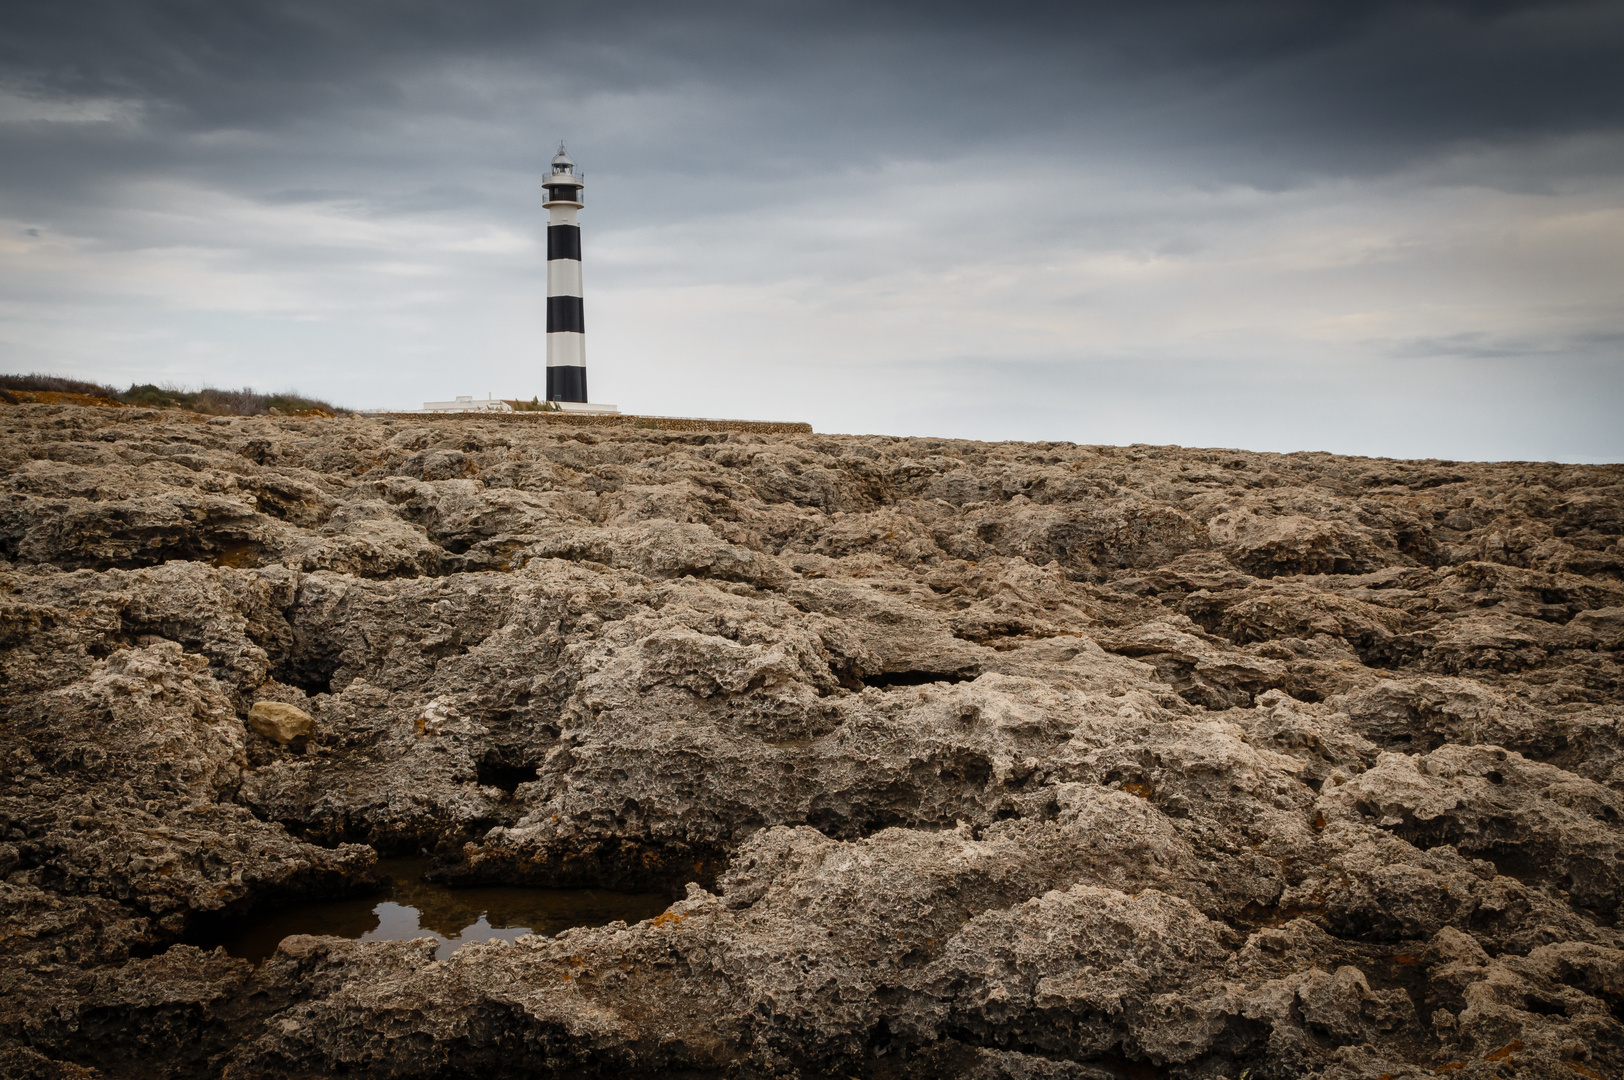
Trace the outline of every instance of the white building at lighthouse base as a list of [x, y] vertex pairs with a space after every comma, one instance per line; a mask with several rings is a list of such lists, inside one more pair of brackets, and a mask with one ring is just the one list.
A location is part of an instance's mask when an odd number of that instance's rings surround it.
[[496, 412], [513, 412], [513, 407], [505, 401], [496, 399], [489, 396], [483, 400], [476, 400], [470, 395], [460, 395], [451, 401], [425, 402], [422, 409], [417, 411], [429, 413]]
[[[401, 410], [407, 412], [430, 414], [467, 413], [512, 413], [517, 411], [510, 402], [489, 396], [485, 399], [477, 399], [469, 395], [459, 395], [452, 401], [426, 401], [420, 410]], [[560, 412], [583, 414], [615, 415], [620, 413], [617, 405], [580, 402], [551, 402]]]
[[550, 403], [557, 406], [560, 411], [570, 413], [593, 414], [619, 414], [618, 406], [612, 404], [560, 401]]

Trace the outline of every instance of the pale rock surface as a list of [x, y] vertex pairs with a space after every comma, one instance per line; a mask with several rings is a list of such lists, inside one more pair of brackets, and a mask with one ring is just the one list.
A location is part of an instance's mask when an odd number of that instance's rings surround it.
[[245, 722], [249, 729], [283, 746], [305, 742], [315, 731], [314, 717], [296, 706], [282, 702], [263, 700], [256, 702], [249, 710]]

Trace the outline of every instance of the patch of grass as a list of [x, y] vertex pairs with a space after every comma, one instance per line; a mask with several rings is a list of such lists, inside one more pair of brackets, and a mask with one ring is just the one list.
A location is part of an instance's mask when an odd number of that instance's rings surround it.
[[11, 402], [64, 400], [80, 404], [112, 404], [160, 408], [177, 408], [207, 415], [263, 415], [273, 413], [288, 415], [340, 415], [350, 411], [321, 400], [290, 392], [265, 394], [247, 387], [231, 391], [208, 387], [193, 391], [170, 384], [132, 384], [128, 390], [120, 392], [111, 386], [60, 376], [35, 373], [27, 375], [0, 375], [0, 397]]

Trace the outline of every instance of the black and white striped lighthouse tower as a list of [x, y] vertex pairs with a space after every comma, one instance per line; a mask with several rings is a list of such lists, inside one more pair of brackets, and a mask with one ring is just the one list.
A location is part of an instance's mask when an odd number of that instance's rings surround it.
[[588, 401], [585, 364], [580, 232], [577, 214], [582, 207], [583, 181], [574, 174], [574, 165], [561, 142], [545, 184], [547, 196], [544, 206], [549, 209], [548, 240], [547, 339], [547, 369], [546, 394], [548, 401], [584, 403]]

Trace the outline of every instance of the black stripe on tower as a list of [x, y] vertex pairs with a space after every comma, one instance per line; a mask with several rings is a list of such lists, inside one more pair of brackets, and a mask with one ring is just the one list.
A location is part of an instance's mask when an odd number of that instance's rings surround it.
[[547, 400], [553, 401], [588, 402], [586, 384], [586, 370], [584, 366], [548, 366], [547, 371]]
[[580, 230], [579, 225], [550, 224], [547, 231], [548, 241], [548, 260], [567, 259], [582, 260]]
[[548, 296], [547, 301], [547, 318], [546, 329], [548, 333], [563, 332], [584, 333], [584, 314], [582, 298], [577, 296]]

